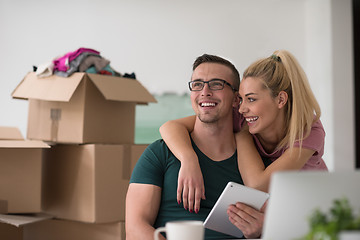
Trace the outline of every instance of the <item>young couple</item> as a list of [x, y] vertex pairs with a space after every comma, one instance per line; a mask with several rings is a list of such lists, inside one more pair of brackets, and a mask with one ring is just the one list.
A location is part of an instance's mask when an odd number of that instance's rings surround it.
[[[168, 221], [183, 219], [204, 220], [228, 181], [235, 181], [260, 190], [268, 191], [271, 174], [275, 171], [308, 169], [328, 170], [322, 159], [325, 133], [320, 120], [320, 108], [311, 90], [304, 72], [298, 62], [289, 52], [282, 50], [275, 52], [269, 57], [257, 61], [245, 69], [241, 83], [238, 71], [229, 61], [213, 55], [202, 55], [194, 62], [192, 78], [189, 83], [194, 116], [167, 122], [159, 129], [164, 140], [157, 141], [149, 146], [139, 160], [133, 172], [128, 192], [126, 205], [126, 230], [128, 239], [151, 239], [154, 228], [162, 226]], [[263, 213], [241, 203], [237, 203], [229, 207], [228, 212], [230, 221], [241, 230], [247, 238], [260, 237], [263, 220]], [[204, 237], [217, 239], [229, 237], [208, 230]], [[266, 161], [271, 160], [269, 167]]]

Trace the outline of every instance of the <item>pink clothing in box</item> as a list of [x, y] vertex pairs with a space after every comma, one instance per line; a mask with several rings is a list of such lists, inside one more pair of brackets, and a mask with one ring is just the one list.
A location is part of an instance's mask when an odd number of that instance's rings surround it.
[[99, 54], [101, 53], [97, 51], [92, 49], [86, 48], [79, 48], [79, 49], [73, 52], [70, 52], [59, 58], [53, 61], [54, 66], [54, 70], [65, 72], [69, 69], [69, 63], [81, 54], [81, 53], [86, 52], [90, 52], [95, 54]]

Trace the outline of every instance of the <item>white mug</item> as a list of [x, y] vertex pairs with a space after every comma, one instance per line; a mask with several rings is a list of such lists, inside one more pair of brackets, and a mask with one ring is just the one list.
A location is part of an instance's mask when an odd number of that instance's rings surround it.
[[159, 240], [159, 233], [162, 232], [166, 232], [166, 239], [169, 240], [203, 240], [204, 238], [204, 229], [203, 222], [201, 221], [170, 221], [172, 222], [167, 222], [164, 227], [160, 227], [155, 230], [154, 234], [154, 238], [155, 240]]

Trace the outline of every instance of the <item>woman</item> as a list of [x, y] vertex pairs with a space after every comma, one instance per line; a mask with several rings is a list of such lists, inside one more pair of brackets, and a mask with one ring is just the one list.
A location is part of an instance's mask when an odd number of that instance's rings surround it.
[[[305, 74], [303, 70], [293, 55], [285, 50], [274, 51], [270, 57], [259, 60], [250, 65], [244, 72], [239, 91], [240, 103], [239, 112], [242, 116], [238, 119], [234, 118], [234, 124], [240, 125], [241, 129], [236, 135], [239, 169], [245, 185], [264, 191], [268, 191], [271, 174], [277, 171], [288, 170], [307, 170], [311, 169], [318, 170], [328, 170], [322, 159], [325, 133], [320, 120], [320, 108], [313, 94]], [[182, 197], [184, 206], [192, 210], [194, 203], [197, 210], [200, 206], [200, 198], [205, 198], [202, 176], [196, 155], [192, 150], [189, 138], [189, 134], [192, 130], [194, 122], [194, 116], [170, 121], [161, 126], [160, 133], [171, 150], [182, 163], [179, 174], [177, 199], [180, 203]], [[262, 158], [269, 158], [273, 163], [265, 168]]]

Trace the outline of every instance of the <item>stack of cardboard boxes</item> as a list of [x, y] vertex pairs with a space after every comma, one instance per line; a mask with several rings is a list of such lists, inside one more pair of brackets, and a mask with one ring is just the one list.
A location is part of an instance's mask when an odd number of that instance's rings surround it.
[[[125, 239], [125, 198], [132, 170], [137, 160], [147, 146], [134, 144], [135, 128], [135, 110], [136, 104], [146, 104], [150, 102], [156, 102], [155, 98], [135, 79], [83, 73], [75, 73], [67, 78], [55, 76], [40, 79], [33, 73], [29, 73], [17, 87], [11, 95], [15, 98], [29, 99], [29, 105], [27, 139], [37, 143], [36, 148], [39, 153], [43, 152], [41, 166], [41, 156], [37, 158], [37, 173], [35, 178], [42, 190], [24, 185], [24, 189], [13, 189], [13, 191], [37, 191], [35, 195], [39, 196], [38, 207], [28, 211], [18, 210], [16, 213], [45, 213], [48, 220], [34, 222], [30, 220], [27, 224], [14, 230], [13, 226], [0, 224], [0, 228], [8, 228], [8, 232], [14, 232], [14, 239], [100, 239], [104, 240]], [[21, 176], [33, 166], [25, 155], [15, 157], [21, 164], [12, 166], [19, 171], [10, 181], [17, 182], [17, 175]], [[6, 200], [8, 205], [7, 213], [15, 213], [12, 209], [12, 204], [19, 200], [7, 198], [10, 194], [0, 195], [0, 200]], [[19, 196], [24, 206], [30, 199]], [[5, 151], [4, 146], [0, 141], [0, 151]]]

